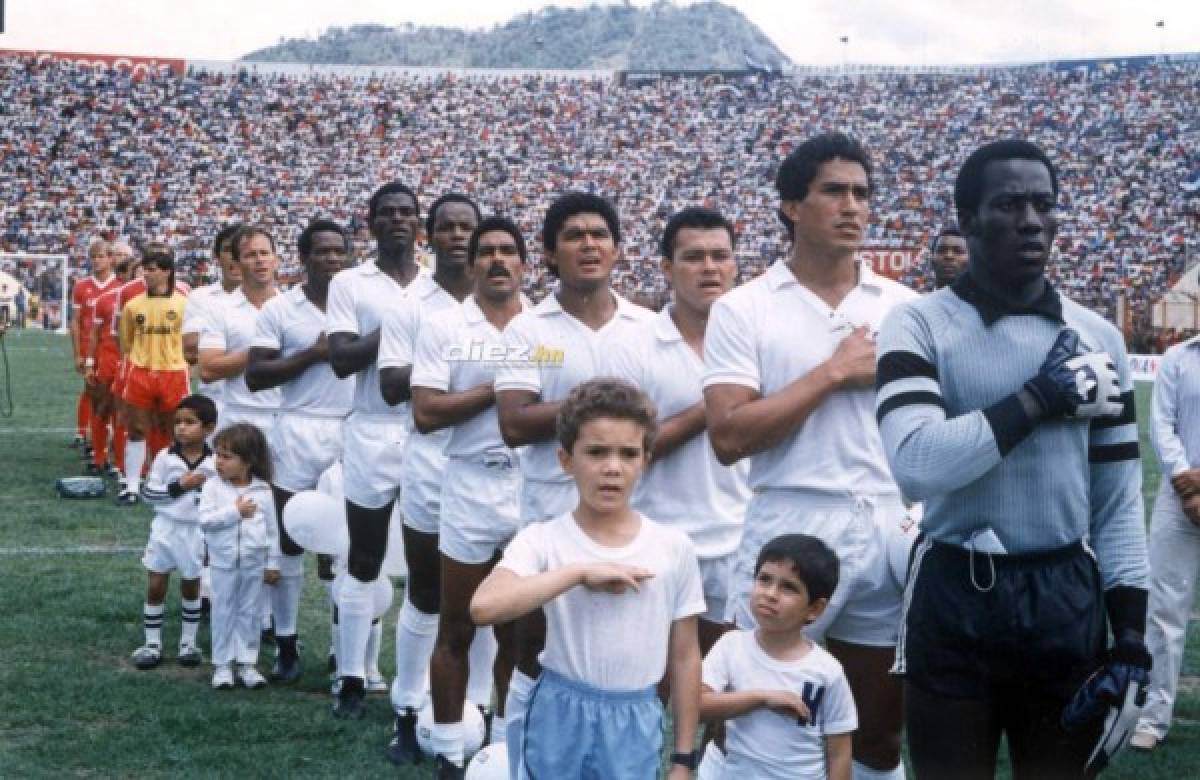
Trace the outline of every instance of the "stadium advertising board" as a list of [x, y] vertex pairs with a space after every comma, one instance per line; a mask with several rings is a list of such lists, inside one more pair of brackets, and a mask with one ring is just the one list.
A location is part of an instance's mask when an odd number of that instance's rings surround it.
[[898, 279], [910, 268], [916, 265], [921, 259], [923, 250], [912, 248], [897, 248], [867, 247], [859, 251], [859, 256], [870, 263], [872, 268], [876, 273], [894, 279]]
[[0, 49], [0, 57], [34, 57], [40, 60], [49, 60], [57, 62], [64, 62], [96, 68], [112, 68], [129, 71], [137, 76], [169, 69], [175, 76], [183, 76], [186, 72], [186, 61], [181, 59], [154, 57], [126, 56], [71, 52]]

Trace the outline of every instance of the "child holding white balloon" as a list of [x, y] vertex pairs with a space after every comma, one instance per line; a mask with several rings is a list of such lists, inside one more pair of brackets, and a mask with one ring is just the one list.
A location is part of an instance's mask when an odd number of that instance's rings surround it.
[[234, 664], [239, 682], [248, 688], [257, 689], [266, 686], [266, 681], [256, 668], [260, 638], [259, 604], [263, 584], [278, 577], [280, 551], [273, 497], [270, 487], [271, 463], [266, 438], [260, 429], [250, 423], [237, 423], [219, 432], [214, 439], [216, 478], [205, 481], [201, 494], [199, 518], [209, 553], [212, 585], [211, 630], [213, 671], [212, 686], [216, 689], [231, 689], [234, 685]]

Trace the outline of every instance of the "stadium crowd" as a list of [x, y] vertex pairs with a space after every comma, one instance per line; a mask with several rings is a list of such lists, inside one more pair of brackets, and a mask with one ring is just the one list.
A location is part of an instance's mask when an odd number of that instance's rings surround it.
[[[240, 220], [270, 225], [288, 247], [310, 219], [323, 214], [350, 226], [360, 253], [370, 244], [360, 205], [381, 176], [417, 182], [422, 192], [465, 191], [477, 198], [485, 212], [510, 214], [531, 237], [540, 212], [555, 193], [581, 188], [617, 194], [628, 238], [616, 285], [646, 303], [663, 298], [654, 244], [668, 214], [688, 204], [706, 204], [731, 216], [740, 233], [739, 260], [744, 276], [757, 274], [776, 259], [783, 245], [770, 185], [774, 168], [796, 138], [831, 129], [850, 131], [879, 153], [880, 183], [868, 245], [921, 248], [951, 215], [951, 178], [966, 150], [990, 138], [1026, 136], [1050, 149], [1061, 171], [1064, 214], [1052, 277], [1072, 297], [1113, 317], [1118, 295], [1127, 294], [1136, 321], [1144, 325], [1149, 307], [1197, 254], [1200, 202], [1188, 186], [1200, 168], [1193, 117], [1200, 93], [1196, 62], [1070, 70], [1015, 68], [964, 74], [883, 74], [764, 79], [666, 78], [647, 84], [535, 77], [389, 76], [365, 80], [329, 74], [290, 76], [193, 72], [186, 76], [138, 74], [23, 58], [3, 60], [0, 142], [0, 249], [12, 252], [69, 252], [81, 260], [89, 236], [169, 241], [198, 276], [208, 275], [208, 243], [221, 225]], [[921, 289], [931, 287], [925, 268], [913, 268], [905, 280]], [[528, 285], [537, 298], [547, 280], [537, 274]]]

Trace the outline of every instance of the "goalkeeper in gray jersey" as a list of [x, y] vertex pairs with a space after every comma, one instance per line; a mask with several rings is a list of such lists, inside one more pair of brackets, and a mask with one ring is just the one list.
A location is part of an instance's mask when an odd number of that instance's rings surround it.
[[992, 778], [1000, 737], [1006, 735], [1015, 777], [1087, 777], [1097, 772], [1126, 740], [1144, 691], [1149, 659], [1145, 646], [1147, 560], [1132, 383], [1121, 336], [1111, 324], [1056, 292], [1044, 275], [1057, 227], [1058, 184], [1054, 166], [1038, 146], [1022, 141], [1002, 141], [977, 149], [964, 164], [955, 183], [956, 208], [969, 248], [969, 269], [948, 287], [892, 311], [882, 327], [879, 342], [877, 416], [892, 472], [906, 496], [926, 503], [921, 536], [913, 550], [895, 670], [905, 677], [907, 735], [913, 765], [920, 778]]

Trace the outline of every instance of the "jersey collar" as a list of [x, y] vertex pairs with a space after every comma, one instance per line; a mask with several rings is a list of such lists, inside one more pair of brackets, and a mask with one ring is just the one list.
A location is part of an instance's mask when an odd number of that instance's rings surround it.
[[950, 286], [951, 290], [962, 300], [975, 308], [986, 326], [990, 326], [1003, 317], [1008, 316], [1037, 315], [1059, 323], [1064, 323], [1061, 298], [1047, 279], [1042, 296], [1027, 306], [1013, 306], [992, 296], [976, 284], [969, 270], [959, 275]]

